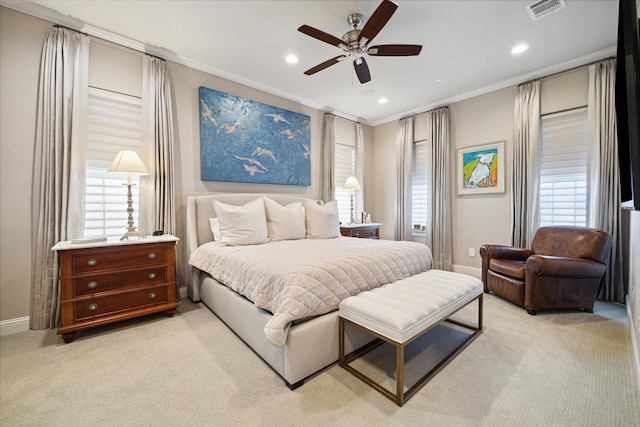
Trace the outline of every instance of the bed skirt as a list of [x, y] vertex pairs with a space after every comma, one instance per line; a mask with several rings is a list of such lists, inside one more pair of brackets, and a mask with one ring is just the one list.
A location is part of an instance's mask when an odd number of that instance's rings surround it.
[[[205, 273], [200, 272], [200, 300], [279, 375], [283, 378], [289, 388], [293, 389], [303, 384], [304, 380], [332, 364], [337, 362], [339, 354], [338, 341], [338, 312], [334, 311], [314, 318], [291, 327], [286, 344], [281, 347], [274, 346], [265, 338], [264, 327], [272, 314], [259, 308], [242, 296], [218, 282]], [[359, 330], [354, 330], [345, 335], [345, 351], [348, 353], [364, 345], [372, 340], [371, 336]]]

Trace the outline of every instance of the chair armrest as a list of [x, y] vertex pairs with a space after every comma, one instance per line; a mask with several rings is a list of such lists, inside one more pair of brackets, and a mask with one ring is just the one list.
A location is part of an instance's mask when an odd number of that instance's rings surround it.
[[480, 247], [480, 253], [482, 260], [482, 279], [485, 293], [489, 291], [487, 283], [487, 272], [489, 269], [489, 263], [492, 258], [507, 259], [525, 261], [529, 256], [533, 254], [533, 250], [504, 245], [485, 244]]
[[572, 277], [577, 278], [601, 278], [606, 269], [606, 264], [595, 261], [585, 259], [549, 256], [541, 255], [532, 255], [527, 259], [526, 266], [527, 275], [532, 274], [539, 276]]
[[482, 258], [490, 259], [495, 258], [525, 261], [529, 256], [533, 255], [533, 251], [534, 250], [504, 245], [497, 245], [488, 244], [480, 246], [480, 254]]

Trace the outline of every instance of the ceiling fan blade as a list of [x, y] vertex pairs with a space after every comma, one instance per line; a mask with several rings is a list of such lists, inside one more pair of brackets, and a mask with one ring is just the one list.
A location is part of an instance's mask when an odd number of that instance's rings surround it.
[[316, 39], [332, 45], [337, 46], [344, 45], [344, 42], [340, 39], [336, 37], [315, 28], [311, 27], [307, 25], [302, 25], [297, 30], [307, 35]]
[[367, 49], [367, 54], [374, 56], [413, 56], [417, 55], [421, 52], [422, 46], [420, 45], [398, 44], [392, 44], [388, 45], [384, 45], [372, 46]]
[[365, 24], [359, 36], [358, 40], [359, 42], [364, 38], [366, 38], [368, 44], [381, 30], [386, 24], [394, 13], [398, 6], [394, 3], [388, 0], [383, 0], [383, 1], [374, 12]]
[[371, 78], [368, 66], [364, 58], [359, 58], [361, 61], [358, 65], [357, 60], [354, 60], [354, 65], [355, 71], [359, 80], [363, 84], [369, 82]]
[[335, 57], [328, 60], [304, 72], [305, 75], [310, 75], [314, 74], [335, 64], [347, 58], [344, 54], [339, 56]]

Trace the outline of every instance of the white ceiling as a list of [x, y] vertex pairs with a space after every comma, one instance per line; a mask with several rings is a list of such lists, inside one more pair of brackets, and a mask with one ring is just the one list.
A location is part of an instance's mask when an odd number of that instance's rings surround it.
[[[566, 7], [534, 22], [525, 9], [534, 0], [464, 1], [417, 1], [397, 0], [398, 9], [372, 44], [423, 44], [422, 53], [416, 57], [366, 57], [373, 81], [362, 85], [358, 80], [349, 61], [344, 61], [311, 76], [303, 75], [305, 70], [341, 53], [339, 49], [298, 32], [297, 27], [306, 24], [338, 37], [350, 29], [346, 21], [347, 16], [355, 12], [363, 14], [366, 21], [381, 1], [250, 1], [52, 0], [19, 1], [2, 0], [2, 4], [17, 9], [43, 9], [40, 5], [80, 20], [83, 31], [127, 45], [144, 49], [164, 57], [258, 89], [373, 125], [566, 69], [615, 54], [618, 0], [566, 0]], [[531, 48], [516, 57], [509, 52], [517, 43], [527, 43]], [[283, 60], [287, 54], [296, 54], [300, 61], [292, 66]], [[389, 103], [378, 104], [379, 97], [388, 97]]]

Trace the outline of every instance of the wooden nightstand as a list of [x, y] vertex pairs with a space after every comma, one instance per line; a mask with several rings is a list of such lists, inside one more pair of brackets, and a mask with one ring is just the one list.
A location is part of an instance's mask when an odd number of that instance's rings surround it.
[[116, 238], [104, 242], [85, 244], [73, 244], [67, 241], [56, 244], [52, 249], [58, 252], [60, 267], [60, 291], [62, 323], [58, 331], [67, 343], [72, 342], [78, 330], [163, 311], [172, 317], [179, 304], [176, 293], [175, 260], [175, 249], [178, 239], [170, 235], [148, 237], [129, 241], [121, 241]]
[[351, 237], [364, 238], [375, 239], [379, 239], [379, 231], [382, 224], [380, 223], [371, 223], [367, 224], [343, 225], [340, 226], [340, 231], [342, 236]]

